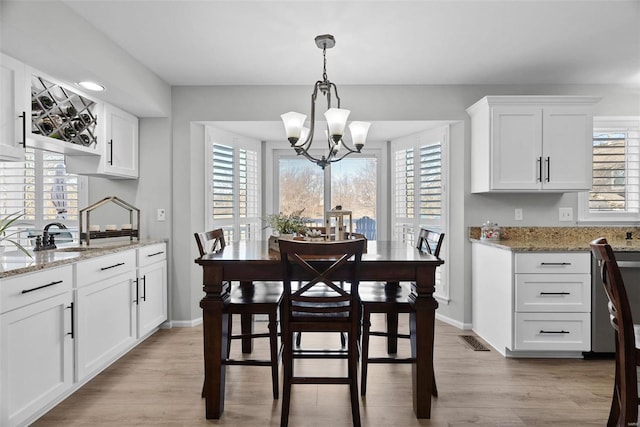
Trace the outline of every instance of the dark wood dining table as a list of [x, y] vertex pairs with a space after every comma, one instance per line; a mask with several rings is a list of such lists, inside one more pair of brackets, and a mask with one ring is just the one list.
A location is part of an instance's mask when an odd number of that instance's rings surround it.
[[[226, 296], [223, 285], [224, 281], [278, 281], [283, 278], [278, 251], [269, 250], [268, 241], [242, 241], [228, 245], [223, 249], [194, 260], [203, 268], [203, 290], [205, 295], [199, 304], [203, 310], [203, 326], [205, 377], [206, 419], [219, 419], [224, 411], [226, 338], [228, 317], [224, 310]], [[430, 418], [433, 371], [433, 352], [435, 311], [438, 305], [434, 297], [436, 268], [444, 262], [403, 242], [389, 241], [368, 241], [366, 252], [362, 255], [361, 281], [404, 282], [413, 282], [411, 300], [414, 310], [410, 317], [410, 327], [412, 331], [412, 352], [417, 361], [412, 366], [412, 383], [413, 407], [417, 418]]]

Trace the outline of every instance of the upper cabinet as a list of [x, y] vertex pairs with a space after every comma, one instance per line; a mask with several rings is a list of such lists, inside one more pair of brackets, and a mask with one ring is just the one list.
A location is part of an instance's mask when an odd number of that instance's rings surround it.
[[24, 95], [25, 81], [25, 68], [24, 64], [4, 54], [0, 54], [0, 161], [19, 161], [24, 160], [24, 150], [26, 135], [26, 104]]
[[566, 192], [587, 191], [591, 188], [593, 115], [593, 107], [601, 98], [570, 96], [490, 96], [483, 98], [466, 110], [471, 118], [471, 189], [472, 193], [491, 192]]
[[114, 178], [138, 178], [138, 118], [122, 110], [105, 103], [103, 114], [104, 118], [102, 138], [104, 142], [100, 157], [73, 156], [66, 159], [67, 170], [72, 173], [88, 175], [103, 176]]

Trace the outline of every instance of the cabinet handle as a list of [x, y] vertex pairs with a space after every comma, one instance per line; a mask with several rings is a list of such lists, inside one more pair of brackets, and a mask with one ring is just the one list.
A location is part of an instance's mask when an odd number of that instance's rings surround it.
[[137, 278], [134, 280], [135, 284], [136, 294], [136, 298], [133, 302], [137, 303], [135, 304], [138, 305], [139, 303], [139, 291], [138, 287], [139, 283], [139, 279]]
[[27, 112], [23, 111], [22, 115], [18, 116], [22, 118], [22, 144], [24, 149], [26, 150], [26, 113]]
[[536, 160], [537, 164], [537, 169], [538, 174], [537, 179], [538, 182], [542, 182], [542, 157], [540, 157]]
[[113, 141], [112, 138], [109, 142], [110, 148], [110, 155], [109, 162], [108, 160], [109, 165], [113, 165]]
[[24, 294], [31, 292], [48, 287], [58, 284], [63, 283], [63, 280], [58, 280], [60, 281], [54, 281], [48, 284], [44, 285], [29, 289], [22, 290], [21, 293]]
[[550, 331], [540, 330], [539, 334], [568, 334], [571, 332], [563, 330], [559, 331]]
[[572, 264], [569, 262], [541, 262], [540, 265], [543, 266], [567, 266]]
[[546, 182], [550, 182], [550, 157], [547, 157], [545, 161], [546, 165]]
[[65, 307], [68, 309], [71, 309], [71, 332], [70, 332], [65, 335], [70, 335], [73, 340], [75, 338], [74, 319], [74, 302], [71, 302], [69, 306]]
[[142, 279], [143, 281], [143, 293], [142, 298], [143, 302], [146, 302], [146, 275], [144, 275]]
[[102, 271], [116, 267], [126, 264], [123, 262], [122, 262], [106, 267], [102, 267], [100, 270]]
[[149, 254], [148, 253], [147, 257], [151, 257], [159, 255], [164, 253], [164, 251], [160, 251], [155, 253]]
[[564, 292], [541, 292], [538, 294], [543, 295], [570, 295], [570, 292], [566, 292], [562, 291]]

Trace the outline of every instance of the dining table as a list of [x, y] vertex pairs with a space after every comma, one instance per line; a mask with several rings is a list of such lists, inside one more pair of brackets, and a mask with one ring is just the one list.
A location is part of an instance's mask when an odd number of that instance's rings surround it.
[[[225, 359], [227, 352], [227, 327], [230, 317], [224, 309], [228, 296], [228, 287], [223, 284], [229, 281], [251, 282], [256, 281], [281, 281], [283, 272], [278, 252], [270, 248], [267, 240], [244, 240], [227, 245], [222, 249], [206, 254], [194, 261], [202, 267], [204, 296], [200, 303], [203, 313], [204, 367], [205, 374], [204, 393], [207, 419], [220, 419], [224, 410], [225, 382]], [[445, 261], [400, 241], [380, 241], [368, 240], [359, 273], [361, 281], [412, 282], [410, 325], [412, 344], [412, 357], [416, 358], [411, 370], [413, 407], [416, 418], [430, 418], [433, 377], [433, 354], [435, 311], [439, 304], [434, 298], [436, 270]], [[349, 262], [344, 268], [344, 279], [348, 278]], [[338, 272], [336, 279], [342, 278]]]

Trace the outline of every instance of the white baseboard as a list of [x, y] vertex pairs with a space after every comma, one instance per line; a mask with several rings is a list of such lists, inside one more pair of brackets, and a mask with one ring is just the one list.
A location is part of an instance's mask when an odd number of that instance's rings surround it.
[[200, 325], [203, 321], [202, 317], [200, 317], [195, 319], [189, 320], [174, 320], [166, 322], [161, 326], [164, 328], [169, 329], [173, 327], [194, 327]]
[[470, 330], [472, 329], [472, 325], [473, 324], [460, 322], [456, 320], [440, 314], [436, 311], [436, 319], [444, 322], [458, 328], [458, 329], [465, 330]]

